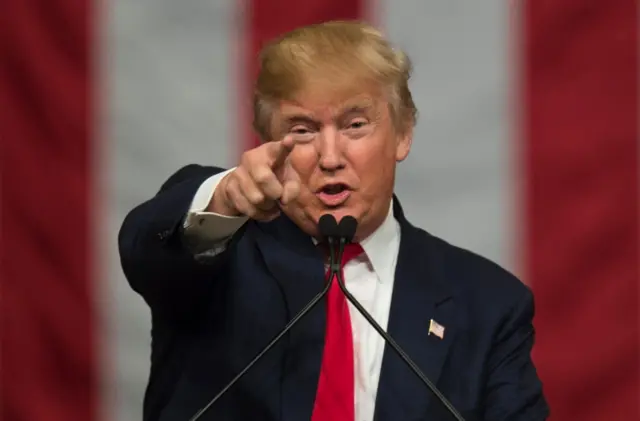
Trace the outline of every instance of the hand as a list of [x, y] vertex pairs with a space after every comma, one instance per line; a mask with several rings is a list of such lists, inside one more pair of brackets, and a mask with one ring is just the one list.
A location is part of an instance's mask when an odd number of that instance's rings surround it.
[[272, 220], [280, 214], [279, 202], [284, 205], [296, 199], [300, 190], [300, 181], [298, 175], [288, 162], [287, 158], [295, 145], [295, 141], [290, 135], [281, 140], [269, 142], [243, 153], [238, 167], [222, 179], [215, 191], [209, 207], [209, 211], [229, 216], [236, 216], [243, 215], [258, 220], [265, 221]]

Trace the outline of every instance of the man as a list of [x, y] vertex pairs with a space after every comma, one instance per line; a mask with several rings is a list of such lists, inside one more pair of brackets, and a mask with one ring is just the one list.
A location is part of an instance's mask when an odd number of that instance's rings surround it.
[[[187, 420], [217, 394], [325, 285], [325, 253], [318, 229], [319, 218], [328, 212], [337, 218], [352, 215], [359, 223], [352, 248], [356, 257], [342, 264], [346, 286], [467, 419], [542, 421], [549, 413], [530, 354], [534, 339], [532, 294], [521, 282], [491, 262], [449, 244], [409, 224], [393, 194], [396, 164], [408, 157], [417, 113], [408, 86], [410, 63], [404, 54], [391, 46], [376, 29], [357, 22], [334, 22], [297, 29], [264, 48], [254, 96], [254, 126], [264, 144], [244, 153], [238, 166], [230, 170], [192, 165], [183, 168], [166, 181], [156, 196], [131, 211], [121, 229], [119, 243], [123, 269], [133, 289], [143, 296], [152, 311], [152, 368], [144, 405], [145, 420]], [[442, 405], [343, 297], [334, 282], [327, 298], [201, 417], [208, 420], [431, 421], [452, 419]]]

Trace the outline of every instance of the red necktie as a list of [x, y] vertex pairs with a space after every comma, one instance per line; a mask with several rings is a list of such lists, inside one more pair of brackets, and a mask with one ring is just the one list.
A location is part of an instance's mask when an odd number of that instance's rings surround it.
[[[347, 301], [335, 277], [328, 293], [327, 304], [327, 316], [325, 342], [320, 375], [311, 421], [355, 421], [354, 374], [354, 360], [353, 341], [351, 323]], [[347, 244], [341, 262], [341, 272], [344, 280], [344, 265], [350, 260], [364, 252], [360, 244]]]

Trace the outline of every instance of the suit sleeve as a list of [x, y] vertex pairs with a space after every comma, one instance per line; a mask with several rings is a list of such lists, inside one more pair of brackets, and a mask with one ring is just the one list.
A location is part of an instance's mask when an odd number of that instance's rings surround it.
[[226, 253], [220, 253], [206, 260], [198, 259], [185, 240], [184, 226], [197, 192], [209, 178], [225, 171], [221, 168], [190, 165], [181, 169], [169, 178], [154, 197], [133, 209], [126, 217], [119, 232], [118, 241], [121, 263], [125, 275], [132, 288], [142, 296], [151, 308], [155, 317], [168, 317], [172, 318], [188, 316], [198, 308], [197, 301], [209, 295], [216, 286], [215, 277], [223, 270], [226, 263]]
[[494, 421], [545, 421], [549, 415], [549, 409], [543, 393], [542, 386], [531, 357], [531, 353], [534, 342], [535, 333], [533, 325], [534, 308], [533, 295], [527, 287], [524, 295], [504, 318], [494, 341], [494, 345], [488, 363], [488, 376], [486, 402], [483, 419]]
[[226, 249], [227, 240], [247, 222], [248, 217], [242, 216], [228, 216], [206, 211], [215, 190], [223, 178], [235, 168], [213, 175], [205, 180], [198, 189], [192, 202], [184, 222], [184, 241], [198, 258], [207, 258], [218, 254]]

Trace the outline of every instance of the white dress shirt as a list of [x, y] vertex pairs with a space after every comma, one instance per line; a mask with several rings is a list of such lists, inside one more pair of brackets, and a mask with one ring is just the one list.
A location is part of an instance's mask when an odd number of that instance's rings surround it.
[[[387, 328], [400, 241], [400, 226], [393, 216], [391, 205], [384, 223], [370, 236], [360, 243], [366, 253], [347, 263], [344, 269], [344, 275], [346, 287], [383, 329]], [[353, 334], [355, 373], [355, 421], [372, 421], [374, 416], [375, 403], [384, 350], [384, 341], [353, 306], [349, 303]], [[185, 233], [192, 239], [200, 240], [204, 243], [213, 244], [212, 250], [215, 255], [224, 249], [225, 241], [247, 221], [247, 217], [230, 217], [204, 211], [209, 204], [215, 188], [220, 181], [232, 169], [207, 179], [201, 186], [195, 196], [185, 221]]]

